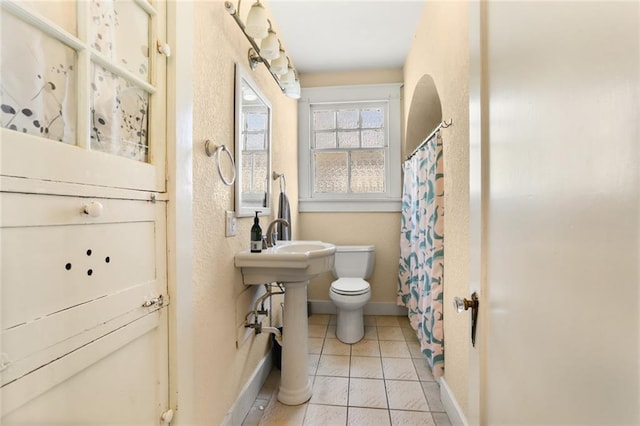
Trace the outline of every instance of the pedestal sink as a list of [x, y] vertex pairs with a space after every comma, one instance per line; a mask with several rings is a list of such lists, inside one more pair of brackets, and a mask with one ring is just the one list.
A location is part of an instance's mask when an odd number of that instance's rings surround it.
[[278, 399], [281, 403], [288, 405], [302, 404], [310, 399], [312, 393], [307, 368], [308, 349], [307, 287], [311, 279], [321, 273], [331, 270], [334, 261], [335, 245], [320, 241], [279, 241], [276, 246], [258, 253], [251, 253], [248, 249], [235, 255], [235, 266], [241, 268], [244, 283], [248, 285], [259, 285], [272, 282], [282, 283], [285, 289], [281, 370], [281, 380]]

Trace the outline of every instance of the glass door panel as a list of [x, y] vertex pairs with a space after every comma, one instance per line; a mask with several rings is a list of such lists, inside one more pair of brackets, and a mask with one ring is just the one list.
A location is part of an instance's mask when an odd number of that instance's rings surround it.
[[4, 128], [69, 144], [76, 144], [76, 51], [9, 13], [2, 13], [1, 24], [1, 40], [12, 40], [2, 44], [1, 55], [0, 86], [1, 124]]
[[90, 45], [100, 54], [115, 64], [124, 68], [145, 81], [149, 81], [150, 16], [133, 1], [99, 1], [93, 0], [91, 6]]
[[92, 68], [91, 113], [91, 149], [109, 153], [144, 162], [148, 162], [148, 124], [149, 94], [123, 78], [119, 77], [97, 64], [93, 64]]

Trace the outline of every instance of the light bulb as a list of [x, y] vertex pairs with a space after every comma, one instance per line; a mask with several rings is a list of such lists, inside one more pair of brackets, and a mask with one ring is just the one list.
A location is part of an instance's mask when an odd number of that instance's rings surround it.
[[285, 93], [289, 98], [296, 99], [300, 99], [301, 95], [301, 90], [300, 83], [298, 79], [295, 79], [293, 83], [290, 85], [285, 87]]
[[288, 71], [280, 77], [280, 81], [283, 86], [287, 87], [294, 83], [295, 79], [294, 70], [290, 67], [288, 67]]
[[281, 48], [279, 52], [281, 54], [275, 59], [271, 62], [271, 68], [274, 73], [278, 75], [281, 75], [287, 72], [287, 68], [288, 64], [287, 58], [284, 53], [285, 53]]
[[262, 40], [260, 47], [260, 54], [263, 58], [271, 60], [278, 58], [280, 55], [280, 45], [276, 35], [270, 28], [268, 31], [268, 36]]
[[267, 37], [269, 26], [265, 9], [258, 1], [251, 8], [247, 17], [247, 23], [246, 21], [245, 31], [249, 36], [255, 39], [262, 39]]

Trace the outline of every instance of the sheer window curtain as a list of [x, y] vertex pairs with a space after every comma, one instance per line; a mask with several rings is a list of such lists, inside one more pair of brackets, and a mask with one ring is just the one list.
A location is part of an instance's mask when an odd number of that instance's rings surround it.
[[434, 377], [441, 377], [444, 371], [443, 293], [444, 273], [444, 196], [443, 151], [441, 135], [437, 132], [414, 155], [403, 164], [404, 173], [402, 207], [399, 271], [397, 304], [408, 308], [409, 320], [419, 339], [422, 351], [432, 369]]

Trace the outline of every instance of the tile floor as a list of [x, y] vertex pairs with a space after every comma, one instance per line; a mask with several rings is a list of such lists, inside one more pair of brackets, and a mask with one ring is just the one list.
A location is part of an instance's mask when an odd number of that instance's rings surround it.
[[439, 386], [427, 367], [416, 337], [406, 318], [391, 316], [365, 316], [365, 338], [352, 346], [341, 342], [336, 337], [336, 315], [311, 315], [309, 319], [309, 373], [313, 388], [313, 396], [307, 403], [297, 406], [286, 406], [276, 400], [280, 371], [276, 367], [272, 370], [250, 411], [243, 422], [243, 426], [298, 425], [317, 425], [321, 426], [354, 425], [433, 425], [440, 426], [451, 425], [440, 399]]

